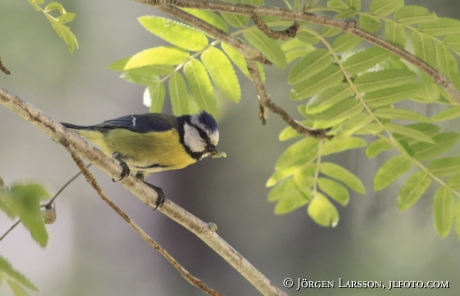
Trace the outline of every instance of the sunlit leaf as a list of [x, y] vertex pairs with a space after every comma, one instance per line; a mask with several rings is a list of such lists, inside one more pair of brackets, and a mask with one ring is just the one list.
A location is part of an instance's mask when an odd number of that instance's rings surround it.
[[414, 157], [419, 160], [424, 160], [428, 159], [433, 158], [439, 155], [453, 147], [460, 137], [460, 134], [453, 132], [446, 132], [436, 135], [432, 139], [436, 142], [431, 144], [429, 143], [417, 143], [411, 146], [411, 147], [415, 154]]
[[397, 201], [397, 206], [400, 211], [403, 211], [413, 206], [429, 187], [432, 181], [429, 175], [424, 171], [419, 171], [410, 176], [401, 188]]
[[423, 88], [418, 84], [410, 83], [399, 86], [388, 88], [383, 89], [376, 91], [366, 93], [364, 98], [368, 106], [374, 108], [391, 105], [398, 102], [405, 100], [409, 98], [417, 96], [423, 92]]
[[201, 58], [215, 85], [230, 99], [235, 102], [239, 102], [241, 98], [241, 92], [239, 83], [235, 72], [227, 56], [223, 52], [216, 48], [211, 47], [202, 53]]
[[314, 128], [325, 128], [333, 126], [361, 113], [364, 107], [358, 99], [348, 98], [343, 100], [339, 103], [323, 112], [317, 114], [317, 119], [314, 124]]
[[275, 185], [279, 182], [294, 175], [300, 168], [301, 167], [295, 166], [288, 166], [288, 167], [278, 170], [275, 171], [269, 178], [266, 183], [266, 187], [271, 187]]
[[143, 16], [138, 18], [139, 22], [150, 32], [172, 44], [181, 48], [192, 51], [199, 51], [208, 44], [208, 38], [200, 31], [187, 25], [171, 20], [171, 19], [154, 16]]
[[168, 87], [169, 85], [169, 91], [170, 99], [173, 111], [173, 114], [177, 116], [191, 113], [190, 112], [188, 93], [186, 87], [185, 81], [182, 75], [176, 72], [170, 77]]
[[385, 39], [389, 42], [394, 44], [400, 47], [404, 48], [404, 47], [406, 43], [406, 32], [404, 26], [401, 25], [395, 22], [389, 21], [388, 20], [385, 24]]
[[348, 51], [352, 49], [358, 45], [362, 40], [361, 38], [351, 34], [345, 33], [343, 33], [335, 39], [333, 45], [333, 47], [336, 52], [343, 53]]
[[347, 150], [354, 149], [366, 146], [368, 144], [367, 143], [364, 139], [355, 137], [348, 137], [344, 138], [335, 138], [331, 140], [324, 143], [321, 147], [320, 151], [322, 155], [328, 155], [341, 152]]
[[156, 82], [149, 85], [145, 90], [143, 98], [144, 105], [145, 105], [149, 108], [149, 112], [154, 113], [161, 113], [162, 109], [163, 109], [166, 92], [166, 91], [164, 83], [160, 82]]
[[316, 157], [317, 149], [320, 140], [313, 138], [306, 138], [297, 142], [292, 145], [281, 155], [276, 164], [275, 167], [276, 170], [292, 166], [297, 166], [305, 164], [311, 161]]
[[460, 21], [455, 19], [444, 17], [440, 17], [437, 21], [433, 22], [427, 22], [419, 24], [419, 29], [423, 32], [430, 35], [435, 36], [445, 35], [458, 34], [460, 33]]
[[428, 165], [428, 169], [435, 175], [439, 177], [450, 176], [457, 174], [460, 170], [460, 157], [447, 157], [445, 158], [437, 159], [433, 161]]
[[149, 65], [176, 65], [181, 63], [190, 56], [187, 51], [173, 47], [163, 47], [161, 46], [141, 51], [130, 58], [126, 64], [124, 70], [128, 70]]
[[431, 14], [425, 7], [412, 5], [408, 5], [401, 8], [395, 12], [394, 16], [396, 21], [405, 24], [415, 24], [420, 23], [437, 21], [438, 17], [434, 14]]
[[361, 194], [365, 194], [365, 189], [363, 184], [359, 178], [355, 175], [346, 169], [340, 166], [333, 163], [327, 162], [322, 162], [320, 165], [320, 172], [332, 178], [339, 180], [350, 188]]
[[401, 176], [407, 172], [411, 167], [411, 160], [404, 155], [398, 155], [391, 158], [380, 167], [377, 172], [373, 182], [373, 187], [375, 191], [381, 190], [397, 180]]
[[321, 190], [327, 195], [336, 201], [343, 206], [347, 205], [349, 201], [349, 193], [347, 189], [339, 183], [327, 178], [319, 178], [318, 181], [318, 185]]
[[192, 59], [184, 65], [184, 73], [186, 78], [192, 95], [199, 108], [208, 112], [215, 116], [217, 115], [217, 105], [212, 86], [210, 79], [207, 72], [205, 68], [201, 62], [195, 59]]
[[168, 75], [173, 71], [173, 67], [170, 65], [149, 65], [151, 66], [146, 66], [129, 70], [124, 72], [120, 77], [125, 80], [134, 83], [144, 85], [148, 85], [157, 81], [159, 76], [164, 76]]
[[368, 15], [361, 14], [359, 18], [359, 28], [360, 28], [368, 32], [372, 33], [378, 30], [381, 26], [381, 22], [378, 18]]
[[423, 142], [430, 143], [434, 144], [435, 143], [433, 139], [423, 133], [408, 126], [404, 126], [391, 123], [385, 123], [384, 126], [393, 133], [403, 135]]
[[393, 146], [389, 142], [383, 139], [379, 139], [369, 144], [366, 148], [365, 153], [368, 158], [373, 158], [375, 157], [381, 153], [390, 150]]
[[441, 187], [437, 189], [435, 194], [433, 206], [434, 212], [434, 217], [436, 230], [440, 237], [442, 238], [446, 237], [449, 233], [452, 227], [454, 214], [454, 198], [452, 193], [447, 187]]
[[435, 46], [431, 37], [427, 35], [414, 30], [411, 34], [411, 41], [414, 48], [414, 52], [417, 57], [426, 62], [430, 65], [435, 67], [437, 65], [436, 58], [436, 51]]
[[332, 107], [344, 99], [349, 97], [354, 92], [349, 85], [345, 83], [341, 83], [324, 91], [310, 100], [308, 102], [306, 108], [306, 113], [313, 114], [318, 113], [328, 109], [328, 108]]
[[203, 20], [211, 25], [220, 29], [223, 31], [228, 33], [228, 27], [226, 22], [219, 16], [215, 13], [211, 11], [202, 10], [198, 9], [182, 8], [182, 9], [195, 16]]
[[339, 220], [339, 214], [337, 210], [331, 202], [321, 193], [317, 192], [311, 201], [308, 207], [307, 206], [307, 211], [310, 217], [318, 224], [325, 227], [334, 227], [338, 224]]
[[377, 117], [382, 118], [390, 119], [405, 120], [421, 122], [431, 122], [431, 120], [427, 117], [417, 112], [403, 109], [395, 108], [380, 108], [376, 110], [375, 109], [374, 113]]

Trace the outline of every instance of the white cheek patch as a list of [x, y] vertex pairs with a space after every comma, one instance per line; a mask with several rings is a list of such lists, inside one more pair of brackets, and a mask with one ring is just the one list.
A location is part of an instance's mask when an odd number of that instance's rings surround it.
[[206, 147], [206, 144], [195, 127], [192, 126], [185, 122], [184, 127], [184, 144], [189, 147], [192, 152], [201, 152], [205, 151]]
[[213, 131], [215, 132], [209, 134], [210, 142], [214, 145], [216, 146], [218, 144], [219, 138], [219, 133], [217, 129], [216, 131]]

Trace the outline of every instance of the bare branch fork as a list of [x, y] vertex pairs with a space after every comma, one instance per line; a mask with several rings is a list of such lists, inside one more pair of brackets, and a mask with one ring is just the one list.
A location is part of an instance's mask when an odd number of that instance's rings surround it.
[[[183, 8], [193, 8], [198, 9], [232, 13], [251, 17], [258, 16], [272, 16], [294, 21], [303, 21], [330, 27], [336, 28], [361, 38], [368, 42], [383, 48], [392, 53], [409, 62], [428, 75], [453, 98], [460, 103], [460, 91], [442, 74], [437, 70], [404, 49], [396, 46], [376, 36], [357, 27], [357, 22], [349, 19], [342, 20], [326, 16], [317, 15], [309, 12], [294, 11], [277, 7], [258, 6], [254, 5], [236, 3], [217, 0], [208, 1], [204, 0], [133, 0], [137, 2], [155, 7], [160, 10], [164, 11], [163, 8], [167, 6], [175, 6]], [[246, 55], [242, 54], [247, 58], [251, 58]], [[196, 25], [192, 22], [191, 25]]]
[[[9, 92], [5, 89], [0, 87], [0, 103], [30, 123], [34, 125], [49, 136], [54, 141], [68, 149], [74, 150], [80, 156], [87, 160], [113, 178], [118, 179], [122, 170], [117, 162], [104, 154], [98, 149], [92, 146], [79, 136], [63, 127], [62, 125], [46, 115], [36, 108], [18, 97]], [[197, 218], [168, 199], [158, 210], [170, 218], [183, 226], [201, 239], [233, 267], [264, 295], [286, 295], [231, 246], [215, 232], [215, 228]], [[119, 183], [146, 204], [153, 208], [156, 207], [155, 203], [158, 196], [155, 191], [138, 179], [132, 176], [128, 176]]]

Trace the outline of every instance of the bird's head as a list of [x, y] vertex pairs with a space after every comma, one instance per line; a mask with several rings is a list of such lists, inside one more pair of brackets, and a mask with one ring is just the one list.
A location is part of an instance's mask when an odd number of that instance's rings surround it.
[[183, 142], [195, 158], [201, 159], [210, 155], [214, 155], [218, 153], [216, 147], [219, 140], [219, 133], [216, 121], [209, 113], [202, 111], [201, 113], [193, 115], [187, 116], [183, 122]]

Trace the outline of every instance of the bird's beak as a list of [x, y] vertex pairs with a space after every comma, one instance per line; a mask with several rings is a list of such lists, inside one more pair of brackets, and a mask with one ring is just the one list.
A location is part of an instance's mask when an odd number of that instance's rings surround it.
[[214, 145], [208, 145], [207, 147], [207, 151], [212, 155], [216, 155], [214, 154], [218, 153], [218, 151]]

